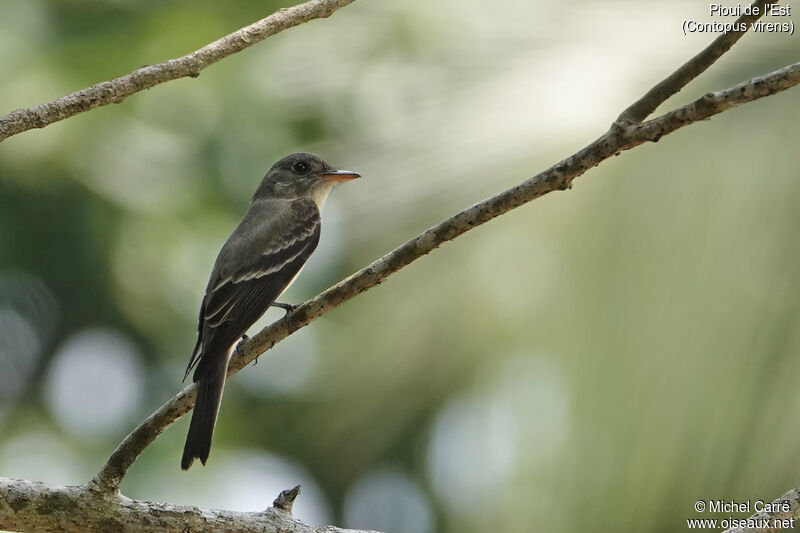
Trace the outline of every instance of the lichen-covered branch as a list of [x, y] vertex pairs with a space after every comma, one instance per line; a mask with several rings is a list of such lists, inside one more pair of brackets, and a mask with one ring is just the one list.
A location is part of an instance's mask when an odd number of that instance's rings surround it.
[[[126, 533], [179, 533], [204, 531], [254, 533], [369, 533], [336, 528], [331, 526], [321, 527], [310, 526], [294, 518], [289, 511], [278, 507], [271, 507], [261, 512], [242, 512], [202, 509], [196, 507], [157, 503], [130, 499], [116, 492], [101, 491], [92, 486], [54, 486], [36, 482], [0, 477], [0, 529], [7, 530], [68, 533], [103, 532]], [[292, 492], [296, 496], [298, 492], [294, 489], [281, 494]]]
[[[609, 157], [648, 141], [652, 142], [684, 126], [703, 120], [731, 108], [789, 88], [800, 83], [800, 62], [725, 90], [707, 94], [694, 102], [640, 125], [624, 128], [615, 123], [608, 132], [580, 151], [516, 186], [466, 209], [419, 235], [342, 281], [304, 303], [284, 318], [268, 326], [248, 341], [230, 363], [229, 375], [234, 374], [290, 334], [357, 295], [380, 283], [393, 273], [469, 230], [547, 193], [569, 188], [573, 180]], [[127, 470], [143, 450], [167, 427], [192, 408], [195, 394], [194, 385], [190, 385], [162, 406], [123, 440], [94, 479], [100, 487], [117, 488]]]
[[197, 77], [203, 69], [222, 59], [247, 48], [275, 34], [313, 19], [326, 17], [355, 0], [311, 0], [304, 3], [280, 10], [265, 18], [221, 38], [187, 55], [156, 64], [142, 67], [124, 76], [97, 84], [50, 102], [23, 109], [18, 109], [0, 118], [0, 142], [8, 137], [31, 129], [43, 127], [97, 107], [120, 102], [132, 94], [165, 82], [184, 77]]

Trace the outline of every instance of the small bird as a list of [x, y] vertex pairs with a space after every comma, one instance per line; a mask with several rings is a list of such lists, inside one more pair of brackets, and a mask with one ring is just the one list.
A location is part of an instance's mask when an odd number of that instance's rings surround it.
[[273, 305], [289, 310], [294, 306], [275, 303], [276, 298], [291, 285], [318, 244], [321, 225], [320, 213], [331, 189], [338, 183], [361, 177], [358, 173], [347, 170], [336, 170], [318, 156], [306, 153], [295, 153], [280, 160], [271, 167], [255, 192], [249, 209], [221, 249], [213, 268], [200, 309], [197, 341], [185, 373], [184, 379], [196, 365], [192, 380], [197, 383], [197, 396], [180, 466], [186, 471], [197, 457], [204, 465], [208, 459], [214, 429], [225, 383], [229, 359], [235, 345], [245, 334], [249, 327]]

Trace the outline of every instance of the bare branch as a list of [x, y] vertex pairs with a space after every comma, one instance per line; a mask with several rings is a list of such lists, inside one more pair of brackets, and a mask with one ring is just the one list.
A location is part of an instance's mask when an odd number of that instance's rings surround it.
[[[728, 109], [784, 90], [800, 83], [800, 63], [787, 67], [720, 92], [710, 93], [687, 105], [648, 122], [625, 130], [615, 127], [582, 150], [518, 185], [462, 211], [414, 238], [298, 307], [290, 314], [263, 329], [243, 346], [240, 355], [234, 354], [228, 369], [228, 376], [234, 374], [287, 336], [357, 295], [379, 284], [393, 273], [467, 231], [511, 210], [548, 193], [569, 188], [573, 180], [611, 156], [649, 141], [653, 142], [682, 127], [703, 120]], [[93, 480], [97, 486], [115, 490], [128, 469], [144, 449], [167, 427], [192, 408], [196, 387], [190, 385], [162, 406], [123, 440]]]
[[121, 102], [130, 95], [168, 81], [184, 77], [197, 77], [203, 69], [222, 59], [247, 48], [275, 34], [313, 19], [327, 17], [337, 10], [355, 0], [311, 0], [305, 3], [280, 10], [267, 17], [223, 37], [189, 54], [154, 65], [140, 68], [124, 76], [97, 84], [47, 103], [23, 109], [18, 109], [0, 118], [0, 142], [13, 135], [35, 128], [42, 128], [53, 123], [100, 106]]
[[[736, 24], [742, 24], [745, 30], [733, 31], [720, 35], [707, 47], [663, 80], [650, 89], [645, 95], [623, 111], [617, 119], [616, 123], [624, 127], [640, 123], [652, 113], [660, 105], [679, 91], [713, 64], [739, 40], [746, 32], [750, 25], [764, 14], [765, 6], [771, 0], [755, 0], [750, 8], [758, 7], [757, 14], [744, 14], [736, 20]], [[771, 2], [777, 4], [777, 0]]]
[[800, 82], [800, 62], [799, 62], [756, 78], [722, 91], [708, 93], [693, 102], [669, 112], [655, 119], [643, 123], [635, 128], [627, 135], [635, 144], [623, 146], [627, 149], [647, 141], [657, 142], [659, 138], [684, 126], [709, 118], [726, 110], [782, 91], [792, 87]]
[[273, 507], [261, 512], [246, 513], [149, 502], [131, 499], [114, 492], [97, 491], [91, 486], [52, 486], [41, 483], [0, 477], [0, 529], [20, 531], [56, 531], [66, 533], [83, 533], [87, 531], [106, 531], [118, 533], [184, 533], [188, 531], [204, 531], [311, 533], [369, 533], [342, 529], [331, 526], [321, 527], [310, 526], [294, 518], [289, 511]]
[[193, 383], [174, 396], [146, 419], [130, 433], [126, 437], [115, 450], [92, 481], [93, 485], [101, 489], [112, 491], [118, 490], [119, 485], [128, 469], [147, 446], [170, 425], [193, 407], [196, 395], [196, 387]]

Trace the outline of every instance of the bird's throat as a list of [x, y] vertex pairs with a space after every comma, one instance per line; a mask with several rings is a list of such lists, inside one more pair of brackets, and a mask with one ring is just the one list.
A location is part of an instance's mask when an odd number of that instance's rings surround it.
[[337, 183], [334, 181], [324, 180], [317, 183], [312, 190], [311, 197], [316, 204], [320, 213], [321, 213], [328, 196], [333, 187]]

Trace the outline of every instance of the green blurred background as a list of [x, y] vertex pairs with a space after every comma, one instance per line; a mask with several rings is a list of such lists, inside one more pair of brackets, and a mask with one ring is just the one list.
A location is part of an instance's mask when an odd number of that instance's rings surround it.
[[[795, 89], [731, 111], [606, 162], [577, 181], [572, 190], [547, 196], [464, 235], [287, 339], [228, 383], [209, 466], [180, 472], [179, 459], [188, 421], [181, 420], [163, 434], [135, 464], [121, 488], [133, 498], [251, 511], [266, 508], [281, 489], [304, 485], [295, 512], [305, 521], [410, 533], [441, 531], [659, 531], [685, 527], [696, 499], [770, 500], [800, 483], [800, 250], [799, 91]], [[683, 19], [707, 20], [707, 5], [688, 1], [629, 2], [359, 0], [330, 17], [287, 31], [205, 70], [199, 78], [178, 80], [46, 128], [21, 134], [0, 144], [0, 475], [60, 483], [88, 481], [127, 431], [176, 392], [194, 341], [197, 311], [213, 260], [268, 166], [288, 152], [312, 151], [365, 177], [335, 191], [326, 207], [322, 244], [284, 301], [301, 302], [458, 210], [531, 176], [600, 135], [624, 107], [715, 37], [681, 34]], [[46, 101], [137, 68], [186, 53], [286, 5], [277, 2], [4, 0], [0, 20], [0, 100], [3, 112]], [[797, 36], [750, 34], [670, 105], [797, 61], [800, 45]], [[272, 310], [252, 331], [282, 315]]]

